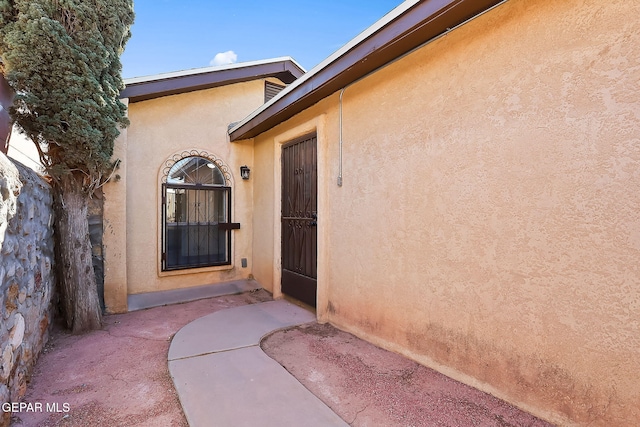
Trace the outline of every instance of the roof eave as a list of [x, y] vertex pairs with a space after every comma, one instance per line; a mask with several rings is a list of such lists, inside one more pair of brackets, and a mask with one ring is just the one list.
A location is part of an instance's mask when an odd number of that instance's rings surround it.
[[127, 80], [125, 89], [120, 94], [120, 98], [129, 98], [130, 103], [142, 101], [172, 95], [217, 87], [225, 85], [243, 82], [261, 78], [274, 77], [289, 85], [304, 74], [304, 69], [291, 59], [287, 58], [271, 61], [258, 61], [244, 64], [240, 63], [229, 67], [215, 67], [176, 73], [172, 73], [144, 78]]
[[[405, 54], [504, 1], [505, 0], [426, 0], [417, 2], [405, 10], [399, 10], [397, 16], [387, 16], [380, 21], [388, 20], [369, 35], [347, 45], [329, 61], [320, 65], [286, 89], [278, 96], [238, 124], [229, 131], [230, 141], [252, 138], [266, 131], [341, 89]], [[395, 10], [401, 9], [402, 5]]]

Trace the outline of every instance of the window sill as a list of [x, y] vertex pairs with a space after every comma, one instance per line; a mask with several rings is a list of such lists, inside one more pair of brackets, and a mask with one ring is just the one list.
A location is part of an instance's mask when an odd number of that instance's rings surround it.
[[232, 270], [234, 267], [233, 263], [228, 265], [226, 265], [207, 267], [201, 267], [184, 269], [164, 271], [159, 271], [159, 277], [164, 277], [184, 275], [191, 274], [198, 274], [211, 272], [224, 271]]

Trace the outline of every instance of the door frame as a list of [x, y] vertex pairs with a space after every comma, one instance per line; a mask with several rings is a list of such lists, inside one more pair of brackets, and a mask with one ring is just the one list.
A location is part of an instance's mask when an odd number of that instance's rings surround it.
[[323, 231], [329, 220], [324, 213], [327, 212], [326, 206], [328, 183], [333, 182], [331, 176], [327, 176], [328, 164], [332, 159], [327, 160], [327, 151], [326, 116], [323, 114], [299, 125], [273, 138], [273, 196], [274, 200], [273, 207], [273, 272], [272, 276], [273, 294], [274, 299], [284, 298], [281, 288], [282, 272], [281, 248], [282, 232], [281, 228], [282, 182], [282, 146], [304, 135], [315, 133], [317, 138], [317, 153], [318, 157], [317, 174], [318, 181], [317, 196], [318, 223], [317, 228], [317, 302], [316, 311], [319, 322], [328, 322], [328, 283], [326, 279], [328, 270], [326, 252], [328, 236]]
[[[313, 132], [294, 139], [280, 146], [282, 178], [281, 183], [281, 225], [288, 223], [291, 227], [286, 234], [281, 226], [281, 287], [287, 295], [315, 308], [317, 304], [317, 269], [318, 259], [317, 255], [318, 245], [317, 213], [318, 183], [317, 177], [318, 173], [318, 151], [317, 134]], [[296, 211], [292, 211], [288, 203], [289, 199], [294, 202]], [[285, 254], [288, 259], [286, 272], [284, 258]], [[304, 171], [303, 177], [299, 176], [300, 171]], [[288, 192], [283, 193], [288, 186]], [[289, 218], [285, 220], [286, 212]]]

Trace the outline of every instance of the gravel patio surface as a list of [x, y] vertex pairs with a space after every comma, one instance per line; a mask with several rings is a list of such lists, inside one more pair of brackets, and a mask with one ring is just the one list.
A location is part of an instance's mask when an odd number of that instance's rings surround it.
[[261, 346], [268, 355], [276, 360], [350, 425], [356, 427], [396, 426], [401, 427], [467, 427], [471, 426], [492, 427], [548, 427], [552, 425], [490, 395], [461, 383], [397, 354], [379, 348], [348, 333], [339, 330], [328, 324], [322, 325], [314, 323], [275, 332], [263, 340]]
[[[253, 293], [220, 297], [104, 317], [104, 329], [80, 336], [74, 336], [56, 328], [49, 343], [38, 361], [23, 401], [29, 403], [57, 404], [62, 410], [67, 404], [68, 410], [55, 413], [39, 412], [23, 412], [12, 417], [12, 426], [41, 426], [116, 427], [120, 426], [179, 427], [188, 426], [168, 372], [167, 355], [171, 339], [176, 332], [193, 320], [222, 309], [272, 300], [270, 294], [261, 290]], [[385, 351], [331, 326], [313, 323], [273, 333], [262, 342], [263, 350], [282, 365], [302, 383], [352, 426], [390, 427], [395, 426], [522, 426], [541, 427], [550, 425], [491, 396], [457, 382], [396, 354]]]
[[223, 309], [272, 300], [271, 295], [262, 290], [257, 292], [213, 298], [138, 311], [124, 314], [105, 316], [103, 329], [76, 337], [60, 329], [55, 329], [44, 353], [40, 356], [23, 402], [58, 403], [61, 409], [65, 403], [69, 405], [70, 412], [51, 413], [43, 412], [19, 413], [13, 419], [12, 426], [75, 427], [124, 427], [137, 426], [160, 427], [186, 427], [187, 423], [169, 374], [167, 356], [171, 338], [181, 328], [195, 319]]

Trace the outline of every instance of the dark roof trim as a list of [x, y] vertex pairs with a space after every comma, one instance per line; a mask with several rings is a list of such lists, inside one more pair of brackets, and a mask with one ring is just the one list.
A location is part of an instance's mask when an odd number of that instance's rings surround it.
[[289, 85], [304, 74], [305, 70], [289, 57], [270, 60], [240, 63], [222, 67], [211, 67], [193, 70], [125, 80], [126, 87], [120, 94], [120, 98], [129, 98], [130, 103], [152, 99], [165, 96], [212, 88], [220, 86], [263, 78], [274, 77]]
[[341, 89], [440, 35], [506, 0], [416, 0], [413, 5], [403, 3], [355, 39], [286, 89], [278, 96], [253, 113], [229, 131], [231, 142], [254, 137], [266, 131]]

